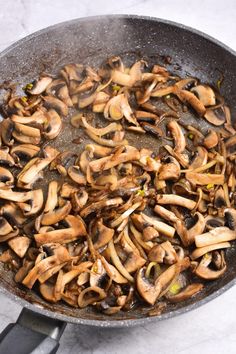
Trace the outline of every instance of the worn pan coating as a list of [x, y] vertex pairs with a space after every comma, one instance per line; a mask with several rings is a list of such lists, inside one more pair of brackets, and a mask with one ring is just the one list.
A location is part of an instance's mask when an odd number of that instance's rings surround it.
[[[139, 58], [148, 58], [151, 63], [161, 63], [165, 55], [172, 57], [172, 63], [168, 68], [178, 74], [196, 76], [204, 82], [215, 84], [222, 73], [224, 77], [221, 92], [226, 98], [232, 112], [232, 116], [236, 119], [236, 54], [229, 48], [202, 33], [178, 24], [158, 19], [147, 17], [113, 15], [78, 19], [53, 26], [29, 36], [6, 49], [0, 56], [0, 76], [1, 82], [10, 80], [17, 83], [21, 86], [33, 80], [43, 71], [54, 73], [63, 65], [70, 62], [86, 63], [94, 66], [98, 65], [107, 57], [114, 54], [121, 55], [127, 63]], [[68, 322], [107, 327], [116, 327], [142, 324], [154, 320], [159, 320], [169, 318], [196, 308], [224, 292], [235, 283], [236, 273], [235, 250], [233, 246], [227, 253], [228, 270], [222, 278], [206, 285], [205, 289], [195, 297], [185, 302], [169, 306], [163, 314], [157, 317], [148, 318], [145, 308], [125, 313], [121, 312], [115, 315], [108, 317], [89, 309], [74, 309], [62, 303], [50, 305], [41, 299], [35, 292], [16, 285], [13, 280], [12, 274], [3, 269], [0, 264], [0, 287], [5, 294], [23, 306], [42, 314]], [[61, 149], [70, 147], [71, 130], [66, 126], [65, 138], [56, 143]], [[144, 144], [154, 146], [156, 142], [148, 138], [138, 143], [136, 137], [131, 136], [132, 143], [138, 146]]]

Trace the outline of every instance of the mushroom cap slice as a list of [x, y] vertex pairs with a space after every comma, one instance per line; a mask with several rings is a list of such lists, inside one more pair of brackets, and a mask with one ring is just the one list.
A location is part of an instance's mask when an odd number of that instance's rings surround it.
[[231, 230], [235, 230], [236, 232], [236, 209], [232, 208], [226, 208], [224, 211], [224, 215], [226, 223], [226, 224]]
[[186, 143], [185, 137], [182, 130], [180, 126], [175, 120], [171, 120], [168, 124], [167, 126], [171, 133], [173, 137], [175, 142], [175, 146], [174, 151], [181, 154], [185, 149]]
[[66, 201], [64, 205], [58, 208], [43, 214], [41, 221], [41, 224], [44, 225], [52, 225], [57, 223], [64, 219], [70, 213], [71, 209], [71, 203], [70, 201]]
[[220, 108], [212, 109], [207, 109], [204, 115], [204, 118], [210, 123], [216, 126], [220, 126], [224, 124], [225, 122], [225, 112], [223, 108], [221, 106]]
[[5, 168], [0, 166], [0, 187], [3, 186], [7, 188], [12, 188], [14, 184], [14, 178], [12, 174], [9, 170]]
[[44, 136], [48, 139], [50, 140], [54, 139], [58, 136], [61, 131], [62, 127], [62, 121], [58, 113], [54, 109], [50, 109], [46, 114], [47, 120], [47, 122], [45, 126]]
[[46, 243], [52, 243], [57, 242], [55, 243], [65, 244], [73, 241], [80, 237], [85, 236], [87, 234], [85, 226], [83, 219], [79, 216], [68, 215], [65, 219], [65, 221], [69, 226], [68, 228], [60, 229], [42, 233], [36, 234], [34, 236], [36, 242], [38, 246], [42, 245]]
[[9, 153], [9, 147], [5, 146], [7, 147], [0, 147], [0, 164], [3, 164], [8, 166], [11, 167], [15, 165], [15, 162], [13, 158]]
[[109, 243], [109, 242], [112, 238], [114, 235], [114, 229], [106, 227], [103, 223], [103, 220], [101, 219], [99, 220], [98, 220], [95, 226], [95, 233], [93, 242], [95, 250], [96, 249], [98, 249], [104, 246]]
[[219, 137], [216, 131], [211, 129], [205, 137], [203, 141], [203, 145], [208, 149], [209, 149], [213, 148], [217, 146], [219, 141]]
[[231, 246], [229, 242], [222, 242], [220, 243], [211, 245], [203, 247], [198, 248], [193, 251], [190, 257], [191, 257], [192, 260], [195, 260], [200, 257], [204, 255], [205, 254], [218, 249], [222, 249], [231, 247]]
[[57, 98], [52, 96], [44, 96], [43, 98], [45, 107], [50, 109], [54, 109], [59, 115], [66, 116], [68, 115], [68, 108], [66, 104], [64, 102]]
[[43, 77], [34, 83], [32, 89], [28, 90], [27, 92], [28, 92], [32, 95], [38, 95], [44, 92], [49, 85], [52, 81], [52, 78], [50, 77]]
[[190, 172], [186, 172], [185, 176], [188, 181], [195, 185], [209, 185], [207, 184], [222, 185], [224, 182], [225, 176], [222, 174], [216, 174], [204, 173], [200, 173], [189, 171]]
[[223, 226], [224, 227], [217, 227], [214, 229], [209, 231], [209, 232], [198, 235], [195, 236], [195, 243], [197, 247], [202, 247], [211, 245], [223, 242], [231, 241], [236, 239], [236, 232], [235, 230], [231, 230], [227, 227]]
[[212, 88], [206, 85], [197, 85], [191, 89], [191, 93], [192, 91], [198, 98], [204, 106], [212, 106], [216, 104], [215, 94]]
[[164, 195], [159, 194], [156, 198], [157, 204], [168, 204], [181, 206], [191, 210], [196, 206], [196, 202], [190, 199], [180, 196], [173, 194], [162, 194]]
[[181, 90], [176, 92], [177, 97], [183, 102], [188, 104], [200, 115], [198, 116], [202, 116], [206, 113], [206, 109], [202, 102], [191, 92], [186, 90]]
[[222, 276], [225, 272], [227, 268], [226, 264], [224, 261], [222, 268], [218, 270], [213, 270], [209, 268], [209, 266], [212, 260], [212, 254], [205, 254], [197, 267], [194, 271], [195, 274], [201, 278], [205, 279], [206, 280], [213, 280], [217, 279]]
[[17, 236], [8, 241], [8, 244], [15, 253], [21, 258], [23, 258], [25, 255], [28, 249], [31, 242], [31, 241], [28, 237], [24, 236]]
[[70, 166], [67, 171], [70, 178], [75, 182], [80, 185], [86, 185], [87, 183], [86, 177], [84, 175], [81, 171], [79, 166]]

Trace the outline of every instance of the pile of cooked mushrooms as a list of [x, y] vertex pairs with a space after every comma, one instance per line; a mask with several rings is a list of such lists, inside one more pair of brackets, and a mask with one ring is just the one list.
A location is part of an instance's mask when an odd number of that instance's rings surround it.
[[[43, 74], [37, 81], [26, 85], [24, 97], [17, 95], [13, 85], [6, 86], [5, 100], [1, 107], [3, 119], [0, 124], [0, 242], [5, 243], [0, 259], [9, 270], [14, 270], [14, 280], [28, 288], [38, 290], [43, 298], [52, 303], [63, 301], [72, 306], [82, 308], [90, 305], [108, 315], [146, 305], [150, 315], [161, 313], [168, 304], [187, 300], [201, 291], [206, 283], [223, 276], [227, 269], [227, 250], [236, 236], [236, 131], [231, 122], [230, 112], [217, 88], [199, 82], [196, 78], [173, 75], [165, 66], [155, 65], [151, 67], [143, 60], [136, 61], [131, 67], [125, 66], [120, 57], [111, 57], [96, 70], [86, 65], [76, 64], [66, 65], [57, 76]], [[63, 126], [68, 125], [90, 138], [90, 143], [84, 145], [81, 152], [59, 151], [54, 143], [63, 132]], [[126, 137], [133, 134], [139, 141], [145, 134], [153, 136], [153, 148], [132, 146]], [[195, 116], [195, 122], [187, 119], [189, 112]], [[79, 139], [70, 144], [84, 144]]]

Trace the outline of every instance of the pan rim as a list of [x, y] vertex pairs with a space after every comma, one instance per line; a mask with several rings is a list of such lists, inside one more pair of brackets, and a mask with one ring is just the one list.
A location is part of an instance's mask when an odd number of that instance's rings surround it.
[[[179, 309], [164, 313], [158, 316], [148, 317], [143, 317], [139, 319], [113, 320], [109, 319], [105, 320], [93, 319], [86, 319], [62, 314], [59, 312], [54, 312], [38, 306], [35, 304], [31, 303], [17, 295], [13, 294], [3, 286], [0, 283], [0, 292], [8, 297], [20, 305], [33, 311], [39, 314], [71, 323], [100, 327], [131, 327], [162, 320], [168, 319], [195, 309], [207, 303], [222, 294], [236, 284], [236, 278], [234, 278], [224, 286], [202, 299], [190, 305], [184, 306]], [[176, 28], [185, 30], [207, 40], [221, 48], [236, 58], [236, 51], [213, 37], [201, 31], [185, 25], [176, 22], [149, 16], [115, 14], [110, 15], [104, 15], [83, 17], [61, 22], [37, 31], [15, 42], [5, 49], [0, 54], [0, 58], [4, 57], [12, 50], [19, 47], [23, 44], [27, 43], [30, 40], [48, 32], [73, 23], [111, 19], [120, 19], [143, 20], [166, 24]]]

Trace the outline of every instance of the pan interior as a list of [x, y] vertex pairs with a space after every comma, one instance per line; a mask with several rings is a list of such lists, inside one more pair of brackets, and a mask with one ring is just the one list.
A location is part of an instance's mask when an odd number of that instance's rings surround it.
[[[165, 56], [171, 56], [171, 64], [167, 66], [168, 70], [179, 75], [185, 75], [195, 76], [202, 81], [215, 85], [223, 73], [224, 79], [221, 91], [231, 109], [232, 117], [236, 118], [236, 57], [226, 49], [190, 30], [159, 20], [126, 16], [108, 16], [104, 17], [76, 20], [58, 25], [39, 32], [34, 35], [30, 36], [14, 45], [0, 55], [0, 74], [1, 82], [8, 81], [17, 83], [17, 87], [23, 87], [37, 77], [42, 72], [46, 72], [56, 74], [65, 63], [82, 63], [96, 67], [110, 55], [120, 55], [127, 65], [137, 59], [147, 59], [150, 64], [162, 64]], [[36, 292], [27, 290], [20, 286], [16, 287], [12, 273], [4, 269], [0, 263], [0, 285], [14, 295], [55, 313], [66, 315], [68, 321], [75, 321], [75, 318], [90, 320], [114, 320], [137, 319], [146, 317], [147, 308], [140, 309], [125, 313], [119, 313], [109, 318], [90, 309], [74, 309], [62, 303], [56, 304], [49, 304], [39, 297]], [[236, 277], [236, 265], [235, 258], [236, 252], [234, 245], [227, 253], [228, 270], [223, 277], [216, 281], [208, 283], [203, 291], [195, 297], [185, 302], [167, 307], [166, 312], [183, 309], [206, 298], [231, 282]], [[71, 145], [71, 141], [82, 133], [71, 129], [68, 120], [64, 123], [65, 129], [63, 135], [52, 144], [62, 151], [72, 147], [78, 152], [78, 145]], [[133, 134], [127, 136], [131, 144], [138, 147], [145, 146], [157, 151], [158, 147], [157, 139], [145, 135], [142, 139]], [[183, 119], [189, 121], [193, 117], [188, 113]]]

